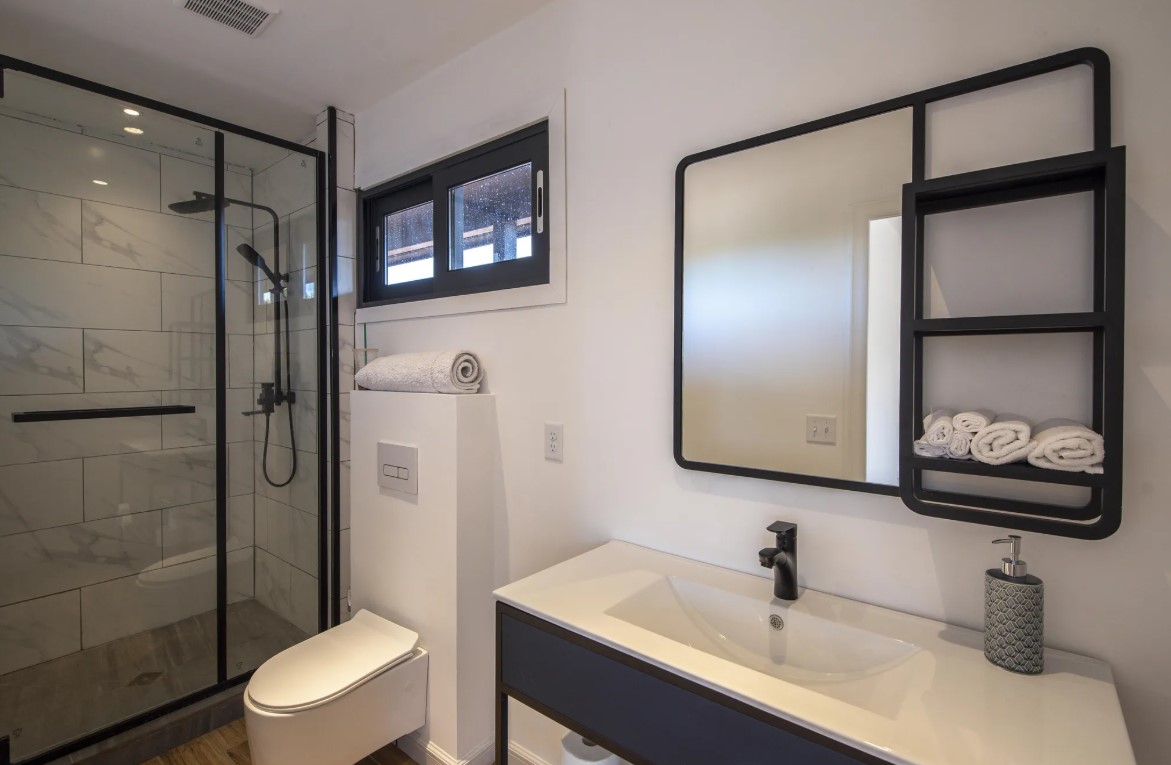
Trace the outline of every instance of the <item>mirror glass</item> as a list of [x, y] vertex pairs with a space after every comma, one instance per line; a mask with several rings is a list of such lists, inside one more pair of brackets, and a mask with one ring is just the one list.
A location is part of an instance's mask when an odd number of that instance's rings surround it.
[[898, 411], [902, 187], [912, 176], [912, 114], [905, 108], [692, 163], [684, 170], [681, 404], [681, 449], [685, 461], [887, 485], [898, 484]]

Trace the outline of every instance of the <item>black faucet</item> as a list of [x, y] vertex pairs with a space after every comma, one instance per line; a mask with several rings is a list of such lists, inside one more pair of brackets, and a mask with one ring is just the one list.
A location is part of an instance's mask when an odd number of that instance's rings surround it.
[[797, 524], [781, 521], [777, 521], [767, 527], [768, 531], [775, 533], [777, 546], [773, 548], [765, 548], [759, 551], [760, 564], [764, 567], [774, 569], [774, 596], [779, 599], [792, 601], [798, 599], [797, 572]]

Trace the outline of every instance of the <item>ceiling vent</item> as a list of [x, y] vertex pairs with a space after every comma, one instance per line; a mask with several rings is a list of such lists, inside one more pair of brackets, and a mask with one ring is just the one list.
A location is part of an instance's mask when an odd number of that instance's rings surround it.
[[258, 37], [280, 11], [270, 11], [242, 0], [174, 0], [175, 5], [231, 28], [245, 33], [252, 37]]

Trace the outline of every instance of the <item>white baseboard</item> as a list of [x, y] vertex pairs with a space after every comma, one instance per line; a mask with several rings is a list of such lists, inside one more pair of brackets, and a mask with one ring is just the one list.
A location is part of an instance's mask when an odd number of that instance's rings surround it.
[[529, 750], [513, 742], [509, 742], [509, 753], [510, 765], [516, 764], [517, 765], [551, 765]]
[[[420, 732], [415, 732], [398, 740], [397, 744], [400, 749], [419, 765], [491, 765], [494, 761], [494, 740], [490, 739], [479, 745], [467, 759], [458, 759], [454, 757], [433, 742], [424, 740]], [[510, 765], [550, 765], [530, 751], [514, 742], [509, 742]]]

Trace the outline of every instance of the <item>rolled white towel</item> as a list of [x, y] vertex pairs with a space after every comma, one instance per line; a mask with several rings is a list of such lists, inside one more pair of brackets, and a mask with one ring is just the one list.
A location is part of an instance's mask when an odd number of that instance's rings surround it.
[[978, 409], [957, 413], [953, 418], [953, 425], [956, 430], [970, 434], [974, 434], [986, 427], [995, 419], [995, 413], [987, 410]]
[[971, 450], [972, 434], [956, 429], [953, 434], [947, 446], [947, 457], [954, 459], [971, 459], [970, 448]]
[[917, 440], [913, 442], [913, 451], [916, 456], [937, 458], [946, 456], [948, 450], [946, 446], [930, 444], [922, 440]]
[[923, 421], [924, 434], [922, 439], [930, 444], [946, 447], [950, 441], [954, 430], [953, 422], [954, 410], [941, 408], [933, 411], [926, 416]]
[[1083, 472], [1093, 474], [1102, 474], [1101, 464], [1104, 459], [1104, 442], [1102, 436], [1080, 423], [1065, 419], [1052, 419], [1038, 425], [1033, 439], [1037, 444], [1028, 457], [1029, 464], [1042, 468], [1072, 472]]
[[1037, 444], [1031, 440], [1032, 427], [1029, 422], [1018, 416], [1003, 414], [996, 417], [993, 422], [976, 433], [971, 442], [971, 455], [975, 460], [992, 465], [1003, 465], [1026, 459]]
[[461, 351], [442, 351], [391, 355], [375, 359], [362, 368], [355, 376], [355, 381], [364, 388], [375, 390], [451, 394], [474, 393], [478, 391], [483, 375], [478, 359], [472, 353]]

